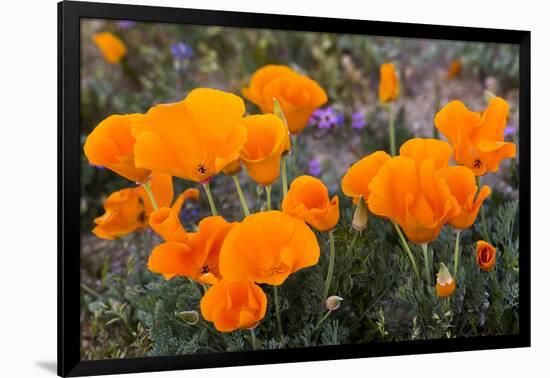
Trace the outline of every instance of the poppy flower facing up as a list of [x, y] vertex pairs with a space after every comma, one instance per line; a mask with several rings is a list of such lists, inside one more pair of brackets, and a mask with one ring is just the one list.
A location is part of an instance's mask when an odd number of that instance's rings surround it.
[[220, 257], [220, 273], [227, 280], [249, 279], [259, 283], [266, 283], [272, 285], [281, 285], [291, 273], [317, 264], [320, 254], [320, 248], [314, 233], [303, 221], [292, 217], [279, 211], [268, 211], [250, 215], [232, 229], [227, 236], [221, 250]]
[[199, 223], [198, 231], [193, 233], [187, 233], [187, 240], [184, 238], [176, 239], [182, 235], [182, 231], [178, 228], [174, 228], [175, 234], [165, 240], [174, 240], [159, 245], [153, 249], [148, 261], [148, 267], [151, 271], [162, 274], [167, 280], [175, 276], [184, 276], [206, 284], [212, 284], [221, 279], [219, 268], [219, 258], [220, 250], [229, 231], [236, 226], [236, 223], [229, 223], [219, 216], [211, 216], [202, 219]]
[[136, 166], [161, 172], [196, 182], [206, 182], [239, 157], [239, 153], [247, 137], [246, 127], [240, 123], [245, 110], [244, 104], [241, 98], [232, 94], [213, 89], [200, 88], [194, 90], [182, 101], [171, 104], [162, 104], [152, 107], [146, 114], [133, 124], [132, 133], [137, 140], [134, 149]]
[[490, 244], [482, 240], [481, 240], [476, 243], [476, 261], [479, 266], [482, 270], [488, 271], [492, 270], [496, 262], [496, 249]]
[[291, 183], [290, 188], [282, 203], [282, 208], [283, 212], [304, 221], [313, 227], [320, 231], [327, 231], [333, 228], [338, 223], [339, 217], [339, 201], [336, 195], [331, 200], [329, 197], [328, 189], [321, 180], [311, 176], [304, 175], [298, 177]]
[[127, 51], [125, 44], [117, 37], [113, 34], [109, 32], [101, 32], [93, 35], [93, 41], [100, 51], [103, 57], [108, 63], [113, 64], [119, 63], [126, 55]]
[[272, 114], [246, 116], [241, 120], [241, 124], [246, 128], [248, 137], [240, 153], [240, 159], [247, 169], [248, 174], [256, 183], [264, 185], [270, 185], [279, 177], [281, 157], [287, 146], [289, 137], [287, 127], [280, 118]]
[[456, 288], [456, 283], [445, 264], [441, 263], [440, 265], [440, 269], [437, 275], [436, 288], [436, 292], [438, 296], [443, 298], [451, 296], [454, 292]]
[[497, 171], [502, 160], [506, 158], [513, 158], [516, 154], [516, 144], [504, 141], [504, 136], [509, 110], [509, 106], [505, 100], [499, 97], [493, 97], [485, 111], [481, 114], [468, 110], [461, 101], [453, 101], [446, 105], [436, 114], [434, 122], [437, 128], [454, 147], [454, 158], [456, 162], [469, 168], [478, 176]]
[[404, 143], [400, 148], [399, 152], [400, 156], [411, 158], [419, 165], [424, 161], [429, 159], [433, 159], [435, 171], [448, 165], [452, 152], [451, 146], [447, 143], [438, 139], [428, 138], [413, 138]]
[[390, 155], [383, 151], [376, 151], [353, 164], [347, 171], [342, 179], [342, 190], [345, 195], [353, 199], [353, 203], [357, 205], [361, 196], [367, 201], [370, 193], [369, 189], [369, 185], [373, 177], [377, 174], [379, 169], [386, 161], [390, 159]]
[[322, 105], [327, 102], [327, 96], [325, 91], [313, 80], [304, 75], [299, 74], [287, 66], [281, 65], [267, 65], [257, 70], [252, 76], [249, 86], [242, 89], [243, 95], [261, 109], [262, 113], [274, 113], [274, 97], [278, 101], [284, 113], [290, 132], [295, 134], [303, 131], [307, 124], [313, 112]]
[[453, 196], [455, 197], [461, 209], [460, 214], [448, 221], [450, 225], [458, 229], [466, 229], [472, 226], [484, 201], [491, 193], [491, 189], [485, 184], [479, 191], [475, 181], [475, 176], [470, 169], [462, 166], [450, 166], [442, 168], [438, 171], [438, 175], [444, 178], [446, 183], [449, 187]]
[[261, 288], [253, 282], [246, 280], [229, 281], [224, 279], [211, 286], [201, 300], [200, 304], [201, 312], [205, 320], [213, 322], [216, 329], [221, 332], [229, 332], [239, 329], [248, 329], [253, 328], [264, 318], [267, 307], [267, 297]]
[[462, 64], [460, 60], [459, 59], [455, 59], [450, 62], [447, 72], [446, 79], [447, 80], [451, 80], [457, 77], [460, 73], [462, 69]]
[[145, 183], [149, 178], [152, 172], [148, 169], [136, 168], [134, 158], [134, 151], [135, 139], [131, 133], [131, 125], [138, 119], [144, 115], [140, 114], [128, 114], [126, 115], [113, 115], [108, 117], [97, 125], [93, 131], [88, 136], [84, 145], [84, 153], [91, 164], [98, 166], [102, 166], [134, 182]]
[[[94, 220], [96, 226], [92, 232], [98, 237], [104, 239], [113, 240], [119, 237], [124, 236], [137, 230], [146, 228], [149, 222], [149, 218], [153, 210], [151, 202], [145, 190], [141, 185], [136, 187], [123, 189], [113, 193], [105, 200], [104, 205], [105, 213]], [[169, 206], [172, 201], [173, 195], [173, 189], [171, 176], [158, 173], [153, 173], [151, 180], [151, 187], [157, 202], [160, 206]]]
[[385, 103], [393, 101], [398, 97], [399, 93], [399, 83], [395, 67], [393, 63], [385, 63], [380, 66], [379, 101]]

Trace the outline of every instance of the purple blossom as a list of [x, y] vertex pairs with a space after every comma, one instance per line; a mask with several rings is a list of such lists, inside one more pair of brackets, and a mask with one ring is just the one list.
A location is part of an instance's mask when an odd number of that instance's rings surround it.
[[335, 126], [341, 126], [344, 121], [343, 114], [335, 112], [332, 106], [330, 106], [324, 109], [318, 109], [314, 111], [308, 122], [311, 125], [316, 125], [320, 129], [329, 129]]
[[362, 111], [360, 110], [352, 114], [352, 118], [351, 127], [355, 129], [361, 129], [366, 126], [367, 123], [366, 118], [366, 114]]
[[504, 136], [506, 137], [515, 135], [516, 131], [515, 127], [511, 125], [510, 125], [506, 127], [504, 131]]
[[318, 176], [320, 175], [322, 171], [322, 167], [321, 164], [318, 159], [314, 158], [310, 160], [308, 164], [308, 173], [313, 176]]
[[191, 58], [193, 55], [193, 49], [188, 45], [182, 42], [178, 42], [180, 43], [176, 43], [171, 46], [171, 52], [174, 58], [178, 60], [183, 60]]
[[117, 26], [121, 29], [127, 29], [132, 27], [136, 25], [137, 23], [136, 21], [128, 20], [121, 20], [117, 21]]

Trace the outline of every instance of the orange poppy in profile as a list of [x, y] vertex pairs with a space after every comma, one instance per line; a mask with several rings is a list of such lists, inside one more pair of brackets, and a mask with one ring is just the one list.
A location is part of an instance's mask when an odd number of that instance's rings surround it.
[[295, 134], [302, 132], [313, 112], [315, 110], [327, 102], [327, 96], [325, 91], [320, 87], [318, 83], [306, 76], [298, 73], [286, 66], [282, 65], [267, 65], [257, 70], [252, 76], [249, 86], [242, 89], [242, 92], [245, 97], [259, 107], [263, 113], [274, 113], [274, 97], [278, 101], [284, 113], [290, 132]]
[[339, 198], [335, 195], [331, 200], [329, 197], [328, 189], [321, 180], [311, 176], [303, 175], [294, 179], [287, 194], [284, 198], [282, 204], [282, 211], [287, 214], [302, 220], [310, 225], [320, 231], [327, 231], [335, 227], [339, 219]]
[[115, 64], [120, 62], [122, 58], [126, 57], [127, 50], [125, 45], [120, 38], [109, 32], [101, 32], [93, 35], [93, 41], [100, 51], [103, 57], [107, 62], [111, 64]]
[[348, 169], [341, 182], [343, 193], [347, 196], [353, 198], [353, 203], [357, 205], [361, 196], [367, 201], [370, 193], [368, 187], [373, 177], [377, 174], [379, 169], [386, 161], [390, 159], [390, 155], [383, 151], [378, 151], [366, 156], [354, 164]]
[[229, 332], [239, 329], [248, 329], [253, 328], [264, 318], [267, 307], [267, 297], [261, 288], [253, 282], [246, 280], [231, 281], [225, 280], [221, 280], [208, 289], [201, 300], [200, 305], [201, 312], [205, 320], [213, 322], [216, 329], [221, 332]]
[[91, 164], [104, 167], [134, 182], [145, 183], [149, 178], [152, 172], [148, 169], [136, 168], [135, 164], [133, 151], [135, 140], [131, 133], [131, 125], [138, 119], [144, 115], [140, 114], [128, 114], [126, 115], [113, 115], [108, 117], [97, 125], [87, 138], [84, 145], [84, 153]]
[[380, 66], [379, 101], [385, 103], [393, 101], [398, 97], [399, 93], [399, 83], [395, 67], [393, 63], [385, 63]]
[[239, 157], [239, 152], [247, 138], [246, 127], [240, 123], [245, 109], [243, 100], [235, 95], [214, 89], [200, 88], [194, 90], [182, 101], [171, 104], [161, 104], [153, 107], [142, 117], [133, 124], [132, 133], [137, 140], [134, 149], [136, 166], [161, 172], [196, 182], [205, 182]]
[[[149, 217], [153, 210], [151, 202], [145, 190], [141, 185], [136, 187], [123, 189], [113, 193], [105, 200], [104, 205], [105, 213], [94, 220], [96, 226], [92, 232], [98, 237], [104, 239], [113, 240], [119, 237], [124, 236], [137, 230], [146, 228], [149, 221]], [[157, 173], [153, 173], [150, 183], [152, 191], [159, 206], [169, 206], [172, 201], [173, 193], [172, 177], [168, 175]]]
[[221, 216], [210, 216], [202, 219], [199, 223], [198, 231], [193, 233], [187, 233], [187, 242], [184, 237], [177, 241], [176, 237], [181, 237], [182, 233], [180, 229], [176, 227], [174, 236], [166, 238], [166, 240], [174, 240], [159, 245], [153, 249], [148, 261], [148, 267], [151, 271], [162, 274], [167, 280], [175, 276], [184, 276], [206, 284], [212, 284], [221, 279], [219, 267], [219, 258], [220, 250], [228, 233], [237, 223], [227, 223]]
[[462, 166], [449, 166], [439, 170], [437, 174], [445, 179], [446, 184], [449, 186], [452, 194], [456, 199], [461, 209], [460, 214], [448, 221], [450, 225], [458, 229], [466, 229], [472, 226], [484, 201], [491, 193], [491, 189], [485, 184], [479, 191], [475, 181], [475, 176], [470, 169]]
[[454, 147], [454, 158], [456, 162], [469, 168], [478, 176], [491, 172], [498, 171], [500, 163], [503, 159], [516, 157], [516, 144], [504, 141], [504, 132], [509, 112], [509, 106], [505, 100], [499, 97], [493, 97], [485, 111], [481, 114], [468, 110], [461, 101], [453, 101], [446, 105], [436, 114], [434, 122], [437, 128]]
[[270, 185], [279, 177], [281, 156], [285, 150], [289, 136], [287, 127], [280, 118], [272, 114], [266, 114], [262, 115], [255, 115], [244, 117], [240, 123], [246, 127], [248, 137], [240, 153], [240, 159], [247, 169], [248, 174], [256, 183], [264, 185]]
[[249, 279], [259, 283], [265, 283], [273, 285], [281, 285], [290, 274], [307, 267], [317, 264], [320, 254], [320, 249], [315, 234], [303, 221], [292, 217], [279, 211], [268, 211], [250, 215], [232, 229], [227, 236], [221, 250], [220, 257], [220, 270], [223, 277], [228, 280]]
[[440, 269], [437, 275], [436, 288], [436, 292], [438, 296], [443, 298], [451, 296], [454, 292], [456, 288], [456, 283], [449, 271], [447, 267], [442, 263], [440, 265]]
[[418, 162], [406, 156], [399, 156], [390, 159], [381, 167], [377, 175], [373, 178], [369, 187], [370, 193], [368, 201], [369, 210], [373, 213], [390, 219], [401, 227], [410, 241], [417, 243], [427, 243], [436, 239], [443, 225], [460, 213], [460, 207], [443, 178], [437, 176], [435, 166], [436, 159], [431, 158]]
[[496, 249], [490, 244], [482, 240], [481, 240], [476, 243], [476, 261], [479, 266], [483, 270], [488, 271], [492, 270], [496, 262]]
[[452, 60], [448, 68], [447, 74], [446, 76], [446, 80], [451, 80], [457, 77], [460, 73], [462, 69], [462, 64], [460, 60], [459, 59], [455, 59], [453, 60]]

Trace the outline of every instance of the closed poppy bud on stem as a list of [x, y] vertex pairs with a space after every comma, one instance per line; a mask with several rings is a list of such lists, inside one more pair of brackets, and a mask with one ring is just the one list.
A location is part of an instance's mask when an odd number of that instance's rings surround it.
[[352, 223], [352, 227], [357, 231], [361, 231], [367, 228], [368, 218], [368, 210], [364, 200], [361, 196], [359, 202], [356, 207], [353, 218]]
[[186, 323], [190, 325], [194, 325], [198, 323], [199, 319], [199, 316], [197, 311], [191, 310], [193, 311], [184, 311], [176, 313], [176, 316], [180, 319]]
[[447, 267], [442, 263], [440, 263], [440, 269], [437, 275], [436, 292], [439, 297], [447, 297], [451, 296], [454, 292], [456, 288], [456, 282], [452, 277]]
[[341, 303], [343, 300], [343, 298], [338, 296], [331, 296], [326, 299], [325, 304], [326, 309], [330, 311], [334, 311], [338, 309], [340, 307]]
[[488, 272], [492, 270], [496, 262], [496, 249], [490, 244], [482, 240], [477, 242], [476, 255], [476, 261], [480, 268]]

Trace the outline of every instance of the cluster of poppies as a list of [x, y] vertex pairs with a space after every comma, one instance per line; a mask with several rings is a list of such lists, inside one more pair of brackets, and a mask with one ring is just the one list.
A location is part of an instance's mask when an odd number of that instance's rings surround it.
[[[320, 179], [304, 175], [287, 184], [286, 160], [292, 149], [290, 134], [301, 133], [314, 111], [327, 102], [326, 92], [314, 80], [285, 66], [268, 65], [253, 73], [248, 87], [242, 89], [243, 96], [260, 108], [262, 114], [245, 115], [245, 102], [237, 95], [214, 89], [200, 88], [191, 91], [184, 100], [175, 103], [154, 105], [144, 114], [112, 115], [99, 123], [86, 139], [83, 151], [91, 164], [106, 168], [139, 185], [112, 193], [104, 202], [105, 214], [95, 220], [95, 236], [113, 239], [150, 226], [164, 241], [153, 249], [148, 260], [148, 268], [168, 279], [181, 275], [204, 285], [205, 291], [200, 306], [203, 317], [223, 332], [254, 327], [265, 317], [268, 299], [259, 284], [272, 285], [279, 331], [281, 327], [277, 288], [294, 272], [317, 264], [320, 256], [319, 240], [313, 230], [328, 233], [330, 260], [322, 298], [327, 298], [330, 292], [335, 253], [333, 230], [340, 218], [338, 195], [330, 198], [328, 189]], [[515, 145], [504, 142], [503, 136], [509, 106], [502, 98], [494, 97], [483, 114], [470, 111], [458, 100], [447, 105], [434, 117], [436, 126], [451, 144], [437, 139], [411, 139], [402, 145], [398, 155], [378, 151], [366, 156], [349, 168], [342, 180], [342, 192], [357, 206], [352, 225], [358, 232], [367, 226], [367, 211], [393, 221], [418, 277], [418, 270], [407, 241], [422, 245], [425, 252], [428, 243], [436, 239], [442, 227], [447, 223], [459, 231], [471, 227], [490, 191], [489, 187], [476, 185], [476, 176], [497, 170], [502, 159], [515, 156]], [[187, 189], [174, 200], [172, 177], [195, 182], [203, 187], [213, 215], [203, 218], [192, 233], [180, 223], [180, 211], [186, 200], [199, 198], [198, 189]], [[220, 172], [232, 176], [241, 204], [244, 217], [240, 222], [229, 222], [219, 215], [209, 183]], [[239, 174], [243, 166], [252, 180], [266, 189], [266, 211], [251, 212], [239, 182]], [[399, 85], [393, 64], [381, 65], [380, 102], [389, 103], [398, 97]], [[443, 264], [436, 285], [439, 296], [451, 296], [456, 283]], [[490, 270], [494, 264], [496, 250], [486, 242], [479, 242], [478, 262], [483, 269]], [[283, 195], [279, 211], [271, 203], [271, 187], [280, 177]], [[326, 306], [329, 310], [337, 308], [338, 297], [331, 297]], [[451, 155], [459, 165], [449, 166]]]

